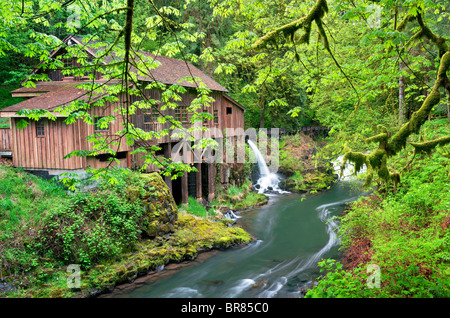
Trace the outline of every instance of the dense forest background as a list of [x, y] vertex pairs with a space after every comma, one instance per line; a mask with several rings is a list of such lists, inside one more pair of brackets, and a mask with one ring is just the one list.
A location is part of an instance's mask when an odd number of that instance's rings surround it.
[[[315, 2], [289, 1], [157, 1], [136, 0], [134, 4], [133, 29], [133, 41], [139, 49], [173, 57], [186, 59], [198, 66], [230, 90], [231, 96], [247, 107], [245, 122], [248, 127], [282, 127], [292, 131], [308, 125], [323, 125], [332, 127], [334, 131], [347, 132], [346, 137], [356, 140], [374, 133], [377, 124], [396, 126], [399, 120], [399, 105], [404, 105], [403, 116], [407, 119], [420, 105], [434, 81], [438, 56], [426, 38], [405, 48], [406, 43], [418, 27], [414, 21], [411, 28], [400, 31], [394, 28], [409, 11], [419, 7], [424, 7], [427, 25], [439, 36], [445, 36], [449, 28], [448, 1], [385, 1], [381, 3], [366, 1], [337, 1], [328, 3], [329, 13], [323, 18], [330, 48], [341, 68], [337, 66], [322, 44], [317, 28], [312, 28], [309, 44], [294, 45], [287, 39], [281, 39], [273, 49], [255, 50], [251, 45], [269, 31], [307, 14]], [[2, 91], [1, 108], [18, 101], [9, 97], [9, 90], [17, 87], [37, 64], [46, 59], [45, 55], [69, 34], [100, 37], [104, 41], [112, 43], [125, 22], [125, 13], [115, 10], [125, 5], [124, 1], [86, 3], [82, 1], [53, 2], [39, 1], [10, 2], [2, 3], [3, 11], [0, 80]], [[449, 113], [445, 99], [432, 110], [437, 116]]]

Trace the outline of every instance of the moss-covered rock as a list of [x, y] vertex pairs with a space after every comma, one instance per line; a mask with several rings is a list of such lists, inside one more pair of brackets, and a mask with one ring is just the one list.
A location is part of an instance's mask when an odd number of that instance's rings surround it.
[[[175, 232], [174, 231], [174, 225], [178, 217], [178, 209], [169, 189], [162, 178], [158, 173], [152, 173], [148, 174], [143, 174], [142, 177], [145, 181], [144, 190], [144, 194], [141, 194], [141, 200], [143, 200], [145, 211], [145, 216], [148, 220], [148, 226], [146, 230], [147, 235], [152, 238]], [[130, 196], [135, 195], [136, 191], [130, 190]]]
[[252, 241], [253, 237], [239, 227], [233, 226], [223, 222], [216, 222], [188, 215], [181, 215], [174, 224], [174, 233], [164, 238], [160, 237], [152, 240], [143, 240], [136, 246], [136, 250], [133, 253], [122, 255], [122, 260], [110, 264], [98, 265], [82, 275], [85, 284], [81, 287], [80, 297], [89, 297], [105, 292], [109, 292], [117, 285], [123, 283], [131, 282], [138, 276], [158, 269], [170, 263], [175, 263], [195, 259], [199, 253], [215, 249], [222, 249], [248, 243]]
[[[217, 248], [225, 248], [250, 242], [254, 239], [242, 229], [221, 220], [213, 221], [188, 215], [178, 215], [178, 210], [170, 191], [159, 174], [155, 173], [147, 174], [125, 173], [116, 175], [118, 183], [113, 184], [107, 183], [96, 191], [79, 194], [73, 211], [68, 212], [63, 209], [52, 214], [51, 223], [60, 233], [57, 238], [71, 232], [60, 228], [61, 220], [80, 225], [80, 234], [87, 228], [103, 229], [107, 226], [105, 217], [114, 214], [116, 221], [118, 215], [127, 215], [121, 220], [116, 222], [115, 227], [110, 226], [111, 231], [98, 231], [98, 239], [90, 246], [96, 248], [89, 256], [96, 256], [90, 258], [91, 263], [81, 267], [80, 288], [68, 288], [67, 282], [71, 273], [66, 271], [66, 267], [46, 256], [38, 259], [43, 263], [32, 270], [12, 276], [2, 268], [3, 276], [10, 276], [9, 280], [0, 284], [0, 296], [17, 297], [93, 297], [101, 293], [110, 291], [118, 284], [132, 282], [136, 277], [161, 268], [169, 263], [195, 259], [199, 253]], [[123, 234], [124, 230], [116, 236], [108, 235], [128, 221], [134, 227], [129, 237]], [[114, 248], [113, 252], [98, 258], [99, 245], [95, 242], [106, 243], [104, 246]], [[42, 232], [53, 246], [59, 247], [57, 240], [51, 240], [51, 235], [55, 231]], [[22, 243], [29, 249], [34, 245], [26, 236]], [[126, 246], [114, 243], [122, 239], [130, 244]], [[99, 225], [91, 225], [98, 220], [103, 220]], [[85, 236], [80, 236], [80, 242], [84, 243]], [[144, 232], [148, 235], [139, 235]], [[76, 260], [72, 264], [78, 264]], [[86, 249], [82, 252], [92, 250]]]

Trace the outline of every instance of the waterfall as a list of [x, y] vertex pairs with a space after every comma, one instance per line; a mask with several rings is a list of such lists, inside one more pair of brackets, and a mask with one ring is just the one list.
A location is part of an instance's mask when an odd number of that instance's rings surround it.
[[[333, 166], [334, 172], [338, 175], [340, 180], [351, 180], [355, 179], [355, 174], [354, 164], [351, 162], [347, 162], [342, 172], [342, 177], [341, 174], [341, 166], [343, 162], [343, 154], [333, 161]], [[365, 165], [360, 169], [360, 170], [358, 174], [363, 174], [365, 173], [367, 169]]]
[[280, 180], [277, 174], [270, 172], [269, 168], [266, 163], [261, 153], [255, 144], [250, 140], [248, 140], [248, 144], [255, 155], [259, 168], [260, 176], [257, 182], [259, 186], [258, 193], [262, 193], [268, 190], [275, 191], [281, 193], [287, 192], [281, 190], [278, 185]]

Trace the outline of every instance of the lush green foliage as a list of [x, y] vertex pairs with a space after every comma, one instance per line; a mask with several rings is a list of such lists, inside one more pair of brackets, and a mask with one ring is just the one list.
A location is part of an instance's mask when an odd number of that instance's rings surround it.
[[[370, 160], [377, 173], [367, 184], [381, 186], [375, 196], [358, 201], [341, 220], [340, 232], [344, 249], [358, 256], [353, 265], [345, 269], [333, 260], [320, 263], [328, 272], [308, 297], [449, 297], [449, 182], [448, 119], [440, 116], [449, 115], [448, 97], [449, 43], [449, 9], [447, 0], [377, 1], [375, 5], [382, 9], [379, 22], [372, 24], [374, 1], [295, 1], [244, 0], [128, 1], [126, 8], [124, 1], [75, 2], [90, 9], [76, 12], [78, 25], [71, 24], [69, 19], [76, 8], [68, 6], [73, 2], [19, 0], [1, 2], [0, 25], [0, 83], [6, 92], [23, 80], [32, 68], [38, 65], [43, 69], [60, 68], [63, 60], [48, 58], [49, 54], [67, 34], [74, 33], [96, 41], [88, 44], [101, 51], [97, 61], [88, 61], [80, 50], [69, 48], [69, 54], [80, 58], [82, 66], [77, 72], [96, 68], [110, 52], [121, 57], [120, 61], [109, 62], [100, 68], [110, 79], [123, 78], [126, 85], [84, 87], [107, 94], [94, 104], [100, 108], [108, 101], [115, 101], [119, 91], [141, 96], [141, 86], [129, 90], [129, 84], [137, 84], [136, 75], [126, 71], [131, 65], [144, 75], [157, 66], [137, 52], [143, 50], [187, 60], [202, 68], [229, 89], [232, 96], [246, 107], [246, 127], [281, 127], [294, 131], [305, 125], [318, 124], [331, 127], [330, 144], [322, 153], [328, 159], [351, 149], [349, 159], [362, 166]], [[141, 208], [128, 200], [123, 190], [131, 175], [110, 174], [111, 183], [102, 185], [99, 193], [81, 193], [68, 199], [59, 187], [45, 185], [22, 172], [17, 179], [9, 168], [1, 168], [0, 200], [2, 272], [28, 271], [39, 263], [49, 267], [56, 266], [49, 256], [62, 263], [77, 261], [88, 267], [101, 259], [112, 258], [131, 248], [139, 235]], [[241, 187], [231, 187], [211, 205], [217, 207], [243, 208], [265, 201], [246, 184]], [[121, 108], [130, 115], [138, 108], [174, 108], [184, 89], [178, 85], [168, 86], [154, 83], [147, 88], [157, 87], [165, 91], [160, 101], [147, 100]], [[303, 146], [292, 141], [281, 141], [280, 163], [298, 185], [304, 181], [307, 168], [292, 159], [285, 146], [298, 149]], [[128, 124], [116, 137], [122, 142], [147, 141], [166, 135], [170, 131], [144, 132]], [[146, 164], [157, 164], [169, 174], [178, 174], [193, 167], [167, 162], [155, 162], [156, 147], [142, 147], [136, 152], [148, 153]], [[67, 124], [80, 120], [94, 124], [83, 103], [74, 103], [58, 109], [67, 116]], [[114, 155], [115, 141], [91, 136], [88, 140], [94, 143], [94, 152], [79, 150], [67, 156], [83, 156], [106, 152]], [[194, 120], [206, 120], [210, 115], [198, 113], [199, 107], [213, 102], [200, 83], [196, 98], [190, 106]], [[369, 289], [364, 287], [369, 262], [381, 267], [381, 289]], [[187, 209], [204, 216], [206, 209], [192, 200]], [[401, 182], [394, 189], [388, 184], [380, 184], [379, 179], [392, 179], [401, 175]], [[30, 118], [53, 115], [44, 111], [23, 111]], [[180, 127], [181, 123], [170, 117], [160, 117], [159, 122], [169, 122], [172, 128]], [[25, 85], [33, 85], [31, 80], [48, 80], [45, 76], [35, 74], [28, 77]], [[2, 95], [1, 108], [15, 101]], [[427, 152], [414, 151], [410, 143]], [[110, 170], [100, 170], [98, 175], [108, 174]], [[364, 155], [376, 149], [370, 157]], [[405, 94], [399, 98], [401, 88]]]
[[0, 188], [1, 225], [2, 241], [1, 249], [3, 270], [17, 272], [32, 269], [45, 259], [51, 259], [62, 264], [75, 263], [87, 267], [103, 259], [111, 259], [123, 252], [132, 249], [139, 238], [145, 224], [143, 204], [139, 200], [131, 201], [126, 191], [128, 186], [133, 185], [142, 187], [137, 174], [117, 170], [113, 172], [118, 182], [112, 184], [101, 182], [97, 191], [79, 192], [69, 197], [60, 185], [43, 180], [23, 172], [18, 173], [12, 168], [1, 166], [2, 180]]
[[[183, 213], [175, 226], [175, 231], [168, 240], [156, 239], [152, 240], [141, 234], [146, 225], [144, 203], [138, 198], [145, 187], [139, 173], [121, 169], [111, 171], [115, 182], [109, 182], [105, 179], [97, 185], [97, 190], [76, 193], [69, 196], [61, 185], [52, 181], [46, 181], [17, 169], [6, 166], [0, 166], [0, 262], [0, 275], [8, 283], [13, 283], [14, 289], [9, 297], [70, 297], [81, 290], [89, 295], [90, 290], [99, 291], [108, 290], [117, 283], [125, 282], [135, 278], [138, 273], [146, 273], [172, 261], [176, 262], [196, 257], [198, 251], [215, 247], [224, 248], [237, 244], [249, 242], [252, 238], [240, 228], [229, 227], [227, 222], [215, 222]], [[66, 269], [68, 264], [75, 264], [81, 267], [82, 281], [82, 288], [69, 288], [67, 284], [69, 273]], [[189, 212], [195, 212], [195, 199], [190, 204]]]
[[133, 248], [140, 237], [141, 232], [145, 225], [144, 210], [142, 202], [138, 200], [131, 200], [127, 190], [130, 186], [142, 189], [143, 185], [137, 174], [117, 170], [113, 172], [117, 181], [113, 184], [101, 183], [95, 192], [78, 192], [69, 201], [66, 208], [47, 214], [43, 220], [44, 225], [36, 240], [36, 247], [41, 249], [43, 254], [62, 261], [66, 264], [79, 264], [88, 268], [102, 259], [110, 259], [125, 251]]
[[[450, 164], [447, 149], [440, 149], [431, 155], [416, 155], [414, 164], [411, 164], [412, 150], [410, 145], [404, 150], [395, 163], [398, 169], [404, 167], [401, 184], [395, 192], [378, 191], [368, 198], [362, 198], [354, 204], [340, 220], [341, 224], [339, 230], [343, 249], [354, 263], [349, 270], [326, 267], [330, 271], [310, 293], [310, 297], [333, 297], [338, 295], [348, 297], [449, 297], [450, 251], [449, 238], [450, 212]], [[423, 129], [426, 138], [435, 138], [449, 133], [449, 128], [445, 118], [428, 122]], [[368, 276], [365, 270], [370, 263], [380, 266], [381, 276], [381, 288], [368, 289], [364, 282]], [[361, 287], [353, 289], [356, 285]]]
[[203, 218], [210, 218], [215, 216], [214, 210], [212, 209], [208, 209], [193, 197], [189, 197], [188, 200], [188, 204], [184, 205], [181, 205], [179, 209], [180, 212], [184, 212]]
[[324, 272], [327, 273], [323, 275], [316, 286], [306, 293], [305, 298], [339, 298], [362, 297], [366, 297], [370, 295], [370, 290], [365, 288], [363, 281], [361, 281], [359, 275], [361, 272], [360, 267], [352, 272], [343, 270], [343, 265], [340, 263], [332, 259], [327, 259], [319, 262], [320, 272]]
[[299, 134], [282, 136], [279, 146], [279, 172], [284, 178], [279, 185], [286, 190], [295, 192], [306, 193], [304, 192], [315, 193], [321, 190], [329, 189], [332, 184], [336, 181], [332, 166], [322, 153], [322, 148], [325, 143], [318, 138], [315, 140], [307, 135], [301, 133]]

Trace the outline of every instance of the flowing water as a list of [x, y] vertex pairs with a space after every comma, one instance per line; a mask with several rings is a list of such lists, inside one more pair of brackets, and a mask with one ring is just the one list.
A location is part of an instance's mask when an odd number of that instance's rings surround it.
[[[164, 271], [152, 275], [151, 283], [142, 282], [133, 289], [128, 289], [124, 292], [114, 292], [107, 297], [126, 297], [153, 298], [176, 297], [221, 298], [300, 297], [302, 288], [309, 286], [314, 276], [318, 274], [317, 264], [320, 259], [338, 257], [338, 249], [339, 241], [336, 235], [337, 221], [332, 217], [340, 215], [347, 203], [358, 198], [362, 193], [349, 182], [340, 182], [329, 191], [303, 199], [299, 194], [285, 193], [271, 194], [268, 205], [242, 213], [237, 223], [258, 239], [243, 248], [233, 248], [219, 252], [202, 262], [193, 262], [188, 265], [172, 271]], [[263, 168], [258, 183], [267, 186], [277, 187], [275, 176]], [[271, 180], [263, 180], [267, 176]]]
[[269, 188], [273, 191], [276, 191], [280, 193], [286, 193], [280, 189], [278, 185], [281, 178], [275, 173], [270, 171], [269, 167], [268, 167], [264, 158], [259, 150], [255, 144], [250, 140], [248, 141], [249, 146], [255, 155], [258, 164], [259, 170], [259, 178], [256, 184], [259, 185], [258, 193], [262, 193]]

